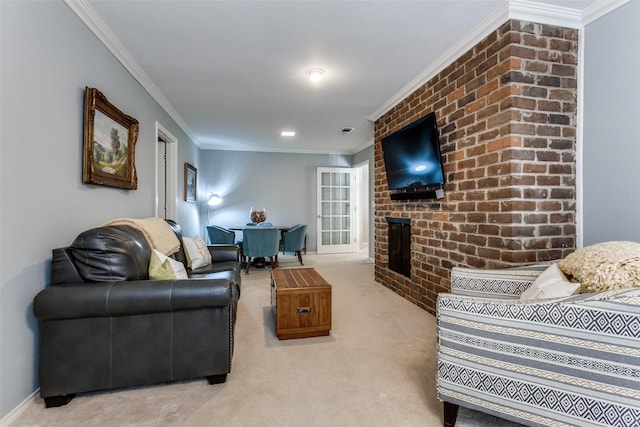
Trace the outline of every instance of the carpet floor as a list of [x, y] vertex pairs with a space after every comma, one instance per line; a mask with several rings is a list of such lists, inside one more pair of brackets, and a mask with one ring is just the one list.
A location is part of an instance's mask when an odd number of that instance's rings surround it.
[[[233, 366], [226, 383], [211, 386], [203, 379], [110, 391], [80, 394], [65, 407], [46, 409], [40, 399], [12, 422], [10, 426], [65, 426], [216, 426], [442, 426], [442, 406], [435, 395], [435, 318], [373, 280], [373, 263], [363, 254], [324, 255], [310, 254], [304, 256], [305, 266], [315, 268], [332, 286], [332, 330], [330, 336], [280, 341], [275, 334], [275, 323], [270, 307], [270, 269], [251, 269], [249, 275], [242, 274], [242, 291], [237, 318]], [[461, 408], [456, 427], [512, 427], [519, 425], [495, 417]], [[299, 267], [296, 257], [280, 255], [280, 268]]]

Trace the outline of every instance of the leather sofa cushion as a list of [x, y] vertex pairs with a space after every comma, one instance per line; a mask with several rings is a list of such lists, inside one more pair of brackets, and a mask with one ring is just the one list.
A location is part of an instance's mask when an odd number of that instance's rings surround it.
[[78, 235], [69, 248], [69, 252], [74, 261], [77, 271], [85, 282], [125, 281], [130, 280], [147, 280], [151, 249], [141, 232], [135, 228], [125, 225], [113, 225], [111, 226], [89, 229]]
[[[241, 270], [241, 266], [239, 262], [235, 261], [222, 261], [211, 264], [202, 267], [194, 270], [189, 269], [188, 272], [190, 277], [197, 277], [205, 275], [212, 273], [216, 273], [220, 272], [229, 271], [239, 274]], [[238, 281], [237, 277], [233, 277], [236, 282]]]

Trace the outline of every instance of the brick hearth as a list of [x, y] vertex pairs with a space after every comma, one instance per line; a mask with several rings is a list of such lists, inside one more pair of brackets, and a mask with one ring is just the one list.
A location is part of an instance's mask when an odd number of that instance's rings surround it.
[[[520, 265], [564, 257], [575, 248], [575, 157], [578, 30], [513, 20], [506, 23], [375, 122], [375, 279], [433, 314], [437, 293], [449, 291], [449, 270], [455, 265], [487, 268]], [[432, 111], [436, 113], [440, 130], [446, 182], [444, 199], [405, 202], [391, 200], [387, 184], [380, 141], [384, 137]], [[386, 217], [411, 218], [411, 278], [388, 269], [388, 227]]]

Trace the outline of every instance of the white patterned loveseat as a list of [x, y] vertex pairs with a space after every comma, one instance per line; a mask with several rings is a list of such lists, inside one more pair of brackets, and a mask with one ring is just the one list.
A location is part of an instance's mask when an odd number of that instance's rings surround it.
[[[440, 294], [437, 303], [437, 396], [444, 404], [444, 425], [454, 427], [459, 405], [531, 426], [640, 426], [640, 288], [620, 289], [585, 293], [558, 298], [522, 300], [518, 297], [530, 287], [549, 265], [488, 271], [454, 267], [451, 274], [451, 294]], [[624, 287], [619, 283], [640, 286], [640, 251], [638, 256], [598, 265], [599, 283], [606, 283], [606, 273], [618, 280], [612, 288]]]

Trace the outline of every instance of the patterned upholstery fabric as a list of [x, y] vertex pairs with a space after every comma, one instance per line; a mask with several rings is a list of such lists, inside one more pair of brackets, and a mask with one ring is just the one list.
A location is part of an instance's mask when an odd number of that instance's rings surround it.
[[[527, 301], [514, 300], [527, 275], [534, 278], [535, 274], [515, 274], [511, 271], [484, 271], [465, 269], [453, 269], [452, 281], [463, 294], [440, 294], [437, 303], [438, 344], [437, 393], [440, 400], [485, 412], [527, 425], [538, 426], [637, 426], [640, 419], [640, 289], [611, 291], [579, 295], [564, 298]], [[503, 299], [485, 297], [501, 293]], [[490, 278], [493, 273], [497, 277], [494, 282]]]
[[451, 278], [451, 292], [455, 294], [471, 295], [480, 297], [502, 299], [510, 299], [519, 298], [520, 294], [529, 287], [534, 280], [547, 268], [549, 264], [537, 264], [539, 265], [495, 270], [487, 270], [453, 267]]

